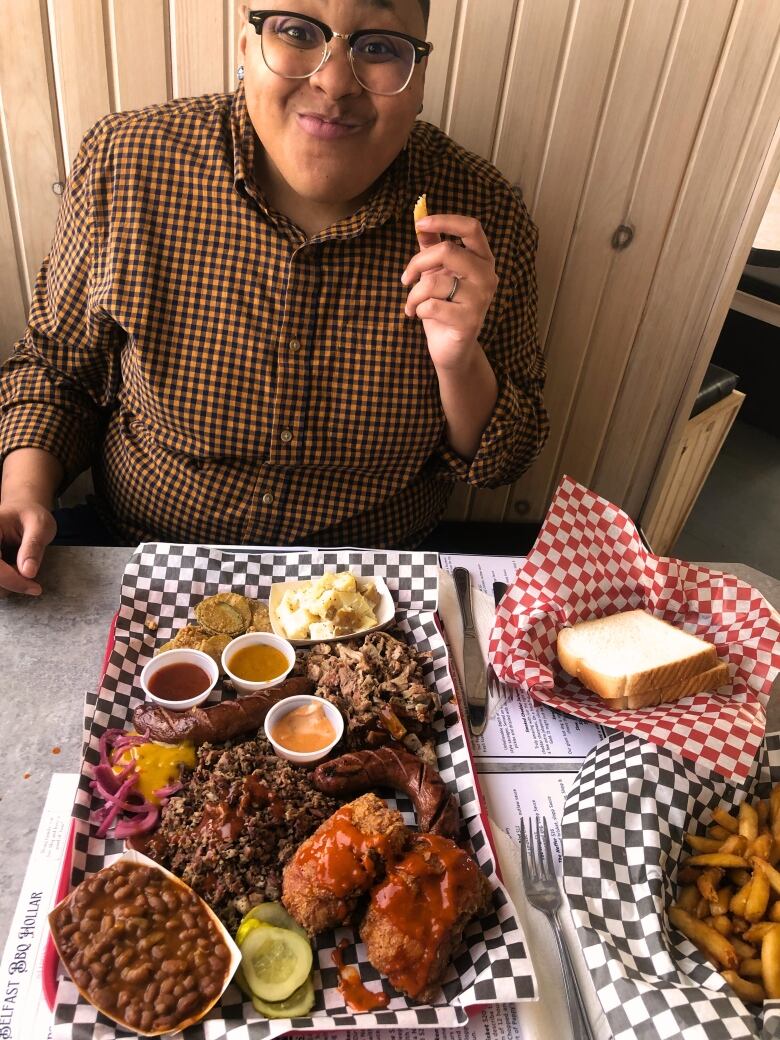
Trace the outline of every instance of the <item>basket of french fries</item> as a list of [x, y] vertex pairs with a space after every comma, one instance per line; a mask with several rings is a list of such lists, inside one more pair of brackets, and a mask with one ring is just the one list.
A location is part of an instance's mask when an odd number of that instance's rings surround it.
[[750, 775], [736, 784], [709, 770], [697, 772], [692, 762], [639, 737], [617, 731], [591, 751], [567, 799], [563, 821], [564, 882], [583, 951], [614, 1038], [759, 1038], [780, 1037], [780, 734], [767, 735]]

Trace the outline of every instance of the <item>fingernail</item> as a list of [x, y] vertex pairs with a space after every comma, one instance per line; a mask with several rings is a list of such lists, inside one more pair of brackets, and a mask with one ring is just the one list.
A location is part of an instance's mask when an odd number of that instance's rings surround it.
[[425, 217], [416, 221], [416, 228], [423, 230], [427, 229], [430, 224], [430, 217]]
[[409, 279], [408, 273], [404, 272], [401, 277], [401, 281], [403, 285], [406, 285]]
[[29, 558], [23, 561], [19, 569], [21, 574], [25, 577], [30, 578], [34, 578], [36, 571], [35, 560]]

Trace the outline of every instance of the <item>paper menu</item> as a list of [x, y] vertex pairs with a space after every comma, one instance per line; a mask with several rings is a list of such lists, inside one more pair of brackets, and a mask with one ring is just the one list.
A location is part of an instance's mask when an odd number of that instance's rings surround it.
[[[502, 685], [502, 694], [497, 702], [490, 701], [489, 722], [482, 736], [471, 738], [472, 751], [480, 772], [482, 768], [481, 758], [499, 761], [514, 761], [518, 759], [537, 761], [543, 769], [555, 769], [567, 762], [581, 762], [590, 751], [608, 733], [605, 728], [537, 704], [523, 688]], [[474, 610], [478, 632], [486, 661], [488, 631], [483, 632], [482, 615], [488, 610], [491, 628], [494, 613], [493, 581], [512, 582], [522, 561], [521, 557], [497, 557], [455, 554], [440, 554], [441, 567], [450, 574], [456, 566], [464, 567], [470, 572], [473, 588]], [[440, 588], [440, 612], [448, 601], [445, 588]], [[445, 618], [445, 630], [456, 629], [460, 621], [450, 622]], [[487, 595], [490, 604], [484, 603]]]
[[0, 1040], [44, 1040], [51, 1035], [52, 1017], [43, 997], [42, 984], [43, 955], [48, 935], [47, 914], [54, 904], [56, 889], [69, 835], [70, 819], [78, 778], [75, 774], [53, 774], [32, 851], [0, 965]]
[[560, 825], [566, 794], [576, 778], [576, 772], [501, 772], [480, 772], [479, 780], [487, 804], [491, 822], [502, 829], [513, 842], [519, 843], [521, 819], [525, 819], [527, 828], [529, 820], [543, 817], [547, 820], [556, 873], [560, 874], [562, 865], [562, 850]]

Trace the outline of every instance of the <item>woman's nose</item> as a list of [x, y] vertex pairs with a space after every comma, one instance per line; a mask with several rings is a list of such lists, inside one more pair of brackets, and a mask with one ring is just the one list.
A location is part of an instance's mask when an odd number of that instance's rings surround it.
[[333, 38], [330, 42], [326, 59], [320, 69], [310, 77], [310, 81], [314, 87], [323, 91], [331, 97], [336, 98], [359, 94], [363, 89], [354, 75], [349, 56], [348, 43], [342, 39]]

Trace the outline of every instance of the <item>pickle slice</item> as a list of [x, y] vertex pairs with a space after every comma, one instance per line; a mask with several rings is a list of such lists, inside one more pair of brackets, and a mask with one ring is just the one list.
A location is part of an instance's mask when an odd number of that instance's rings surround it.
[[279, 1018], [298, 1018], [309, 1014], [315, 1003], [315, 993], [311, 974], [287, 999], [276, 1002], [266, 1001], [256, 996], [252, 996], [252, 1004], [259, 1013], [270, 1019]]
[[[250, 909], [241, 921], [242, 925], [250, 920], [256, 920], [280, 928], [287, 928], [299, 934], [308, 941], [308, 934], [286, 910], [280, 902], [264, 902]], [[241, 945], [240, 939], [236, 938], [237, 944]]]
[[263, 922], [254, 918], [249, 918], [248, 915], [241, 921], [235, 937], [236, 944], [241, 947], [248, 933], [255, 928], [268, 926], [266, 922]]
[[311, 947], [308, 941], [293, 930], [270, 926], [254, 928], [248, 932], [241, 946], [243, 972], [246, 980], [254, 995], [268, 1002], [278, 1002], [289, 998], [305, 981], [311, 970], [313, 960]]

